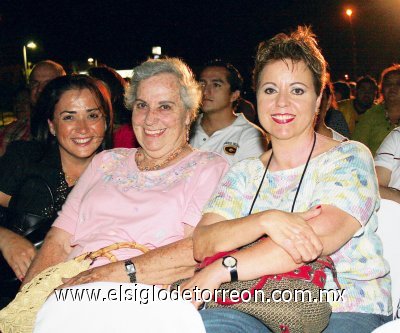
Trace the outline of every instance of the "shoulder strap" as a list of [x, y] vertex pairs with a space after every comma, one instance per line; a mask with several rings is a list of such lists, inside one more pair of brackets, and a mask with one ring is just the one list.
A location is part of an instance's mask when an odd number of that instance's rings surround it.
[[29, 175], [24, 178], [24, 179], [19, 187], [17, 192], [13, 195], [13, 201], [18, 201], [23, 189], [24, 184], [29, 183], [27, 182], [31, 180], [36, 181], [43, 184], [45, 189], [47, 190], [50, 196], [51, 202], [54, 208], [55, 206], [55, 201], [53, 192], [50, 187], [46, 180], [41, 176], [37, 175]]
[[[25, 237], [32, 234], [35, 232], [43, 229], [47, 232], [53, 222], [53, 218], [55, 206], [54, 194], [47, 182], [44, 178], [38, 175], [28, 175], [24, 180], [19, 187], [17, 193], [12, 198], [7, 215], [7, 228], [9, 228], [15, 232]], [[43, 189], [48, 192], [52, 211], [48, 212], [51, 214], [48, 217], [28, 210], [23, 208], [23, 202], [19, 202], [23, 199], [24, 186], [30, 182], [32, 182], [35, 186], [39, 184], [43, 185]]]

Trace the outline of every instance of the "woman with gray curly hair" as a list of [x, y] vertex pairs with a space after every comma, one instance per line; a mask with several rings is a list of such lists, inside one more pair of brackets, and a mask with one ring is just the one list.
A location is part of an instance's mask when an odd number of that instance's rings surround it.
[[[132, 122], [135, 135], [142, 148], [115, 149], [98, 154], [82, 176], [64, 206], [47, 237], [41, 251], [27, 275], [25, 283], [46, 268], [88, 252], [119, 242], [137, 242], [151, 250], [144, 254], [134, 249], [119, 249], [113, 252], [118, 259], [114, 264], [104, 260], [96, 260], [90, 269], [68, 280], [62, 287], [91, 288], [91, 282], [114, 282], [110, 287], [117, 289], [126, 282], [133, 294], [149, 285], [169, 284], [179, 279], [193, 275], [195, 262], [193, 258], [191, 234], [201, 217], [201, 210], [228, 167], [227, 162], [217, 154], [192, 149], [188, 143], [187, 131], [196, 114], [200, 102], [201, 92], [188, 66], [179, 59], [148, 60], [134, 69], [131, 86], [126, 95], [126, 104], [132, 112]], [[81, 322], [76, 316], [87, 316], [88, 306], [80, 302], [57, 302], [54, 296], [47, 301], [39, 315], [35, 332], [54, 331], [71, 331], [70, 322], [64, 318], [75, 317], [75, 322]], [[106, 316], [96, 315], [96, 323], [80, 324], [79, 331], [102, 331], [113, 316], [108, 312]], [[161, 320], [146, 322], [147, 331], [160, 329]], [[192, 322], [188, 322], [189, 327], [180, 321], [181, 330], [192, 326]], [[109, 310], [110, 304], [101, 307]], [[99, 290], [99, 284], [95, 283], [95, 288]], [[128, 305], [131, 312], [132, 301]]]

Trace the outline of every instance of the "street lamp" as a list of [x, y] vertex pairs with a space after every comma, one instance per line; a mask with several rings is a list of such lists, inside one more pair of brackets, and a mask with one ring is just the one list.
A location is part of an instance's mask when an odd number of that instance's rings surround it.
[[27, 83], [28, 81], [28, 69], [27, 52], [27, 48], [34, 49], [36, 49], [37, 45], [32, 41], [29, 42], [29, 43], [23, 46], [23, 50], [24, 68], [24, 72], [26, 80]]
[[161, 46], [153, 46], [152, 49], [152, 54], [154, 59], [156, 59], [160, 58], [160, 57], [162, 53]]
[[349, 19], [349, 21], [352, 37], [352, 51], [353, 73], [353, 77], [356, 78], [357, 74], [357, 57], [356, 40], [353, 26], [352, 21], [353, 10], [351, 8], [347, 8], [345, 12]]
[[93, 64], [96, 68], [97, 66], [97, 59], [95, 59], [91, 57], [90, 57], [87, 59], [89, 66], [93, 66]]

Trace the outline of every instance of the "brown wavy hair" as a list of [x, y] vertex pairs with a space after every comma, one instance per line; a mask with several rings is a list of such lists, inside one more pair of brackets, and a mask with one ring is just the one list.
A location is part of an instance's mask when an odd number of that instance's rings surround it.
[[285, 62], [290, 59], [293, 64], [303, 60], [312, 73], [314, 87], [318, 96], [321, 93], [325, 85], [326, 69], [326, 62], [317, 43], [316, 37], [309, 26], [298, 26], [297, 30], [288, 35], [284, 33], [281, 33], [268, 40], [261, 42], [258, 47], [255, 60], [255, 67], [253, 73], [253, 86], [256, 91], [258, 88], [260, 75], [262, 71], [267, 64], [277, 60], [281, 60]]

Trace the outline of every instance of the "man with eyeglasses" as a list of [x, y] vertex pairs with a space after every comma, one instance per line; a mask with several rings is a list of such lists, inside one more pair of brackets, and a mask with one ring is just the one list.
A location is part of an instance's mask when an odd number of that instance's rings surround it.
[[10, 124], [4, 127], [0, 131], [0, 156], [4, 155], [7, 145], [11, 142], [17, 140], [28, 140], [31, 138], [30, 129], [30, 125], [31, 111], [35, 106], [39, 96], [46, 84], [55, 78], [61, 76], [66, 75], [64, 68], [59, 64], [50, 60], [45, 60], [36, 64], [33, 68], [29, 78], [30, 108], [28, 107], [29, 112], [17, 113], [17, 120]]

